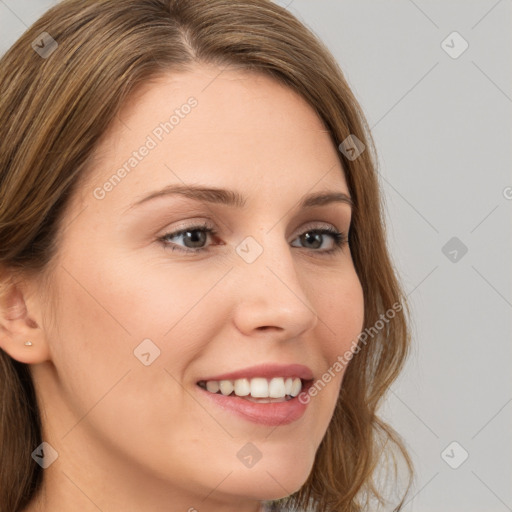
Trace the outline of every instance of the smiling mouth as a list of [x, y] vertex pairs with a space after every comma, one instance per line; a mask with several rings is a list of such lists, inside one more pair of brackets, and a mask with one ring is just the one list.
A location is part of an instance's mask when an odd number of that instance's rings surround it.
[[218, 381], [212, 380], [197, 382], [198, 386], [213, 394], [219, 394], [228, 397], [238, 397], [256, 403], [266, 403], [285, 402], [293, 399], [303, 390], [307, 382], [297, 377], [276, 377], [269, 379], [261, 377], [251, 378], [252, 379], [244, 378], [233, 380], [222, 380]]

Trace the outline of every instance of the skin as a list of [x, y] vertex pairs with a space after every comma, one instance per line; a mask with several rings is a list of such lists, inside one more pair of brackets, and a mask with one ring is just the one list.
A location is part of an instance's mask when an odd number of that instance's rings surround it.
[[[239, 70], [197, 65], [188, 72], [172, 73], [148, 83], [128, 102], [97, 148], [94, 164], [68, 205], [50, 280], [50, 301], [38, 276], [22, 281], [5, 305], [1, 337], [2, 347], [14, 358], [29, 364], [44, 415], [44, 439], [57, 450], [59, 457], [44, 473], [44, 493], [33, 500], [25, 512], [81, 510], [85, 512], [196, 511], [257, 512], [263, 500], [280, 498], [300, 489], [311, 471], [316, 452], [331, 419], [343, 375], [341, 371], [310, 403], [302, 418], [288, 425], [273, 427], [256, 424], [221, 409], [200, 394], [195, 383], [201, 378], [267, 362], [306, 364], [318, 379], [349, 347], [363, 327], [363, 295], [348, 244], [332, 255], [321, 254], [334, 246], [332, 236], [322, 235], [320, 248], [299, 238], [310, 229], [329, 227], [348, 233], [352, 208], [340, 202], [299, 211], [297, 204], [304, 195], [325, 190], [349, 193], [337, 151], [318, 115], [298, 94], [267, 77]], [[199, 104], [118, 184], [100, 200], [93, 195], [165, 119], [192, 95]], [[164, 196], [128, 210], [131, 204], [169, 184], [193, 183], [236, 190], [248, 199], [244, 210], [178, 196]], [[157, 238], [200, 222], [212, 223], [219, 234], [205, 235], [207, 251], [195, 254], [173, 251]], [[146, 367], [134, 355], [133, 350], [148, 337], [160, 350], [160, 356]], [[236, 253], [236, 247], [250, 235], [264, 250], [250, 265]], [[261, 460], [250, 469], [240, 462], [236, 453], [249, 441], [263, 454]], [[178, 236], [170, 240], [186, 250], [187, 238]]]

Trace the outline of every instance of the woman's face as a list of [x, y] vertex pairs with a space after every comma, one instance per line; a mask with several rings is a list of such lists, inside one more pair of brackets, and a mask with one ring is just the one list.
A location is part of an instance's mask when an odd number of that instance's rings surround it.
[[[261, 75], [203, 66], [186, 73], [173, 73], [149, 84], [128, 102], [97, 149], [94, 164], [66, 211], [53, 280], [55, 326], [44, 325], [51, 361], [31, 367], [45, 407], [46, 439], [58, 450], [60, 467], [98, 506], [172, 499], [177, 508], [207, 510], [215, 503], [279, 498], [294, 492], [306, 481], [334, 410], [343, 374], [332, 369], [363, 327], [363, 293], [347, 244], [337, 247], [334, 235], [319, 231], [326, 229], [347, 234], [351, 223], [351, 206], [345, 201], [318, 201], [313, 205], [300, 205], [314, 193], [349, 194], [337, 151], [318, 116], [306, 102], [289, 89]], [[304, 406], [297, 397], [289, 401], [291, 378], [318, 379], [331, 368], [330, 381]], [[269, 387], [277, 399], [249, 398], [253, 395], [265, 396], [265, 387], [274, 378]], [[245, 398], [229, 396], [231, 380]]]

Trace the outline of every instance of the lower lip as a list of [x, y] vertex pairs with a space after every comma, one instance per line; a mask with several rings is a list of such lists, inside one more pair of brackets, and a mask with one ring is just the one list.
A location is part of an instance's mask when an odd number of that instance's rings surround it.
[[[280, 426], [289, 424], [295, 422], [303, 416], [306, 410], [308, 403], [304, 404], [298, 400], [298, 396], [284, 402], [262, 403], [252, 402], [240, 397], [234, 396], [227, 396], [220, 394], [210, 392], [198, 386], [196, 386], [200, 391], [216, 404], [222, 408], [236, 414], [244, 419], [252, 422], [269, 426]], [[306, 387], [302, 390], [306, 391]]]

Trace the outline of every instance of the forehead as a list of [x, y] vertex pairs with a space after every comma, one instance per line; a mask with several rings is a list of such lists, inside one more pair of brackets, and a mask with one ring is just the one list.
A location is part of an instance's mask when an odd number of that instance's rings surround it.
[[[125, 103], [109, 129], [104, 135], [92, 155], [88, 192], [124, 167], [123, 178], [135, 192], [159, 184], [198, 181], [231, 186], [250, 193], [267, 185], [281, 186], [285, 183], [301, 185], [302, 194], [304, 187], [311, 188], [321, 178], [323, 185], [337, 186], [348, 193], [337, 151], [323, 122], [313, 109], [299, 94], [268, 76], [250, 71], [201, 65], [185, 72], [165, 74], [141, 85]], [[122, 184], [126, 194], [130, 189]]]

